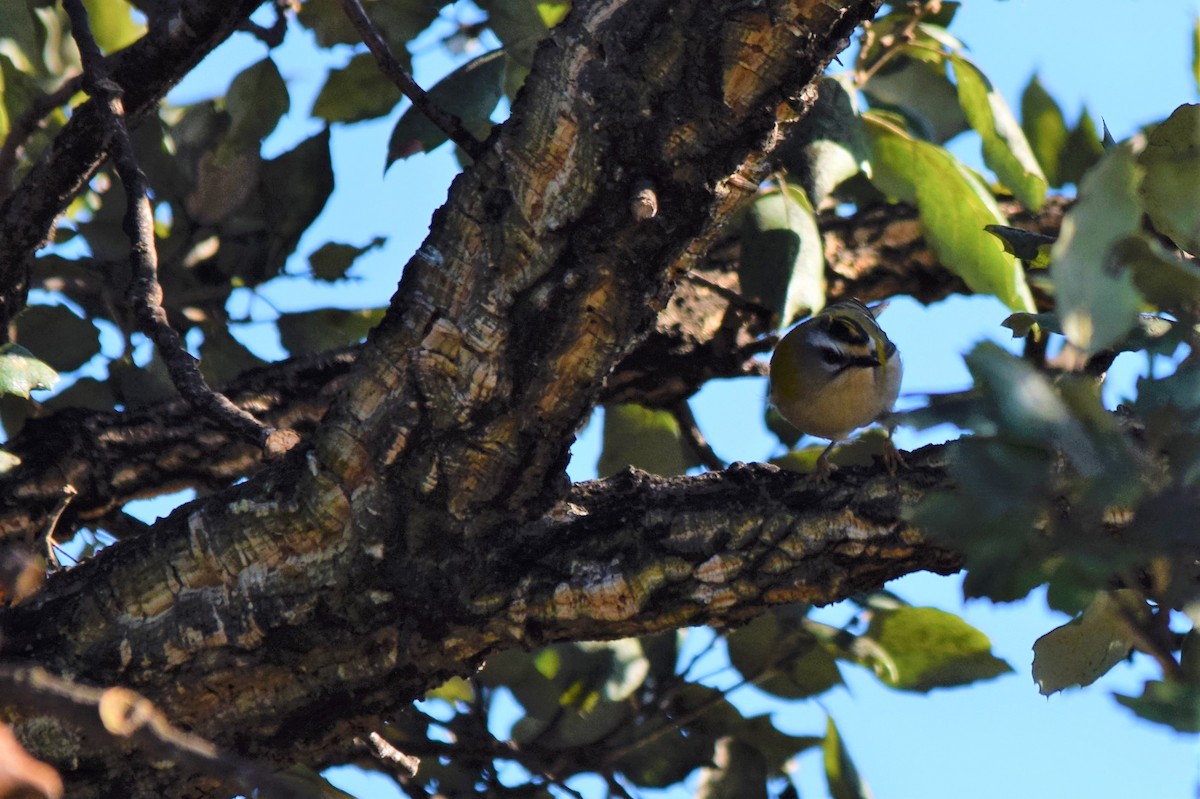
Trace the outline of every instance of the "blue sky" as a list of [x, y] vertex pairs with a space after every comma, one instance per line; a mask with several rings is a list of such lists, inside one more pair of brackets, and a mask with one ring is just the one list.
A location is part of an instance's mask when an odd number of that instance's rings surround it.
[[[1111, 691], [1134, 693], [1155, 671], [1142, 662], [1120, 667], [1089, 689], [1042, 698], [1029, 677], [1032, 642], [1065, 619], [1048, 611], [1041, 595], [1007, 606], [962, 602], [958, 579], [915, 574], [888, 586], [909, 601], [958, 612], [991, 637], [997, 652], [1014, 666], [1016, 673], [979, 686], [914, 697], [887, 689], [858, 669], [846, 669], [847, 686], [815, 702], [775, 704], [778, 725], [791, 732], [821, 733], [826, 710], [833, 714], [866, 779], [878, 797], [956, 797], [1142, 796], [1166, 799], [1197, 796], [1197, 741], [1141, 722], [1111, 699]], [[1192, 27], [1200, 6], [1195, 0], [966, 0], [951, 30], [969, 45], [971, 56], [1015, 109], [1023, 88], [1035, 70], [1072, 122], [1085, 102], [1095, 119], [1102, 116], [1118, 141], [1198, 95], [1190, 72]], [[313, 293], [302, 278], [277, 281], [262, 291], [269, 304], [245, 292], [234, 298], [234, 309], [268, 322], [280, 310], [301, 310], [319, 305], [376, 306], [393, 291], [402, 264], [419, 245], [456, 169], [448, 148], [402, 162], [383, 175], [384, 152], [395, 113], [387, 120], [334, 129], [334, 162], [339, 187], [321, 218], [300, 245], [302, 256], [328, 239], [362, 245], [377, 235], [389, 235], [388, 246], [359, 260], [354, 282]], [[905, 394], [959, 389], [967, 385], [961, 355], [982, 338], [1006, 339], [998, 324], [1008, 313], [997, 301], [957, 297], [927, 309], [900, 297], [880, 320], [905, 356]], [[764, 460], [780, 450], [761, 424], [765, 387], [762, 381], [744, 380], [710, 384], [693, 403], [701, 425], [717, 452], [726, 460]], [[320, 127], [304, 119], [329, 63], [344, 63], [350, 50], [321, 58], [293, 38], [274, 55], [291, 91], [293, 111], [288, 122], [267, 144], [268, 153], [283, 151]], [[264, 55], [264, 47], [245, 38], [221, 49], [171, 95], [179, 103], [220, 93], [233, 73]], [[594, 476], [600, 431], [594, 422], [580, 437], [570, 471], [576, 480]], [[346, 769], [335, 776], [339, 786], [366, 799], [399, 795], [382, 780], [363, 778]], [[817, 758], [800, 758], [796, 778], [805, 799], [828, 795]], [[1126, 354], [1114, 368], [1108, 400], [1120, 399], [1144, 363]], [[427, 87], [451, 67], [432, 45], [416, 61], [416, 78]], [[269, 325], [246, 327], [241, 336], [264, 357], [282, 357]], [[978, 142], [964, 134], [951, 149], [978, 167]], [[749, 688], [736, 694], [737, 701], [759, 712], [768, 706]], [[927, 440], [901, 431], [898, 441], [909, 448]], [[836, 607], [822, 612], [835, 621], [845, 614]], [[301, 256], [291, 270], [301, 275], [305, 265]]]

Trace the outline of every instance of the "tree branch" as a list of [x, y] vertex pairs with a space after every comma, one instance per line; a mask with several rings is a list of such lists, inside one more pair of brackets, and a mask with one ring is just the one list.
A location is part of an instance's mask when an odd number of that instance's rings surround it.
[[431, 100], [426, 92], [418, 85], [392, 52], [386, 41], [373, 24], [358, 0], [342, 0], [342, 6], [346, 15], [376, 60], [380, 68], [412, 103], [417, 109], [473, 159], [478, 159], [483, 151], [483, 144], [468, 131], [457, 117], [441, 108]]
[[264, 448], [274, 457], [298, 443], [298, 436], [264, 426], [258, 420], [207, 385], [194, 358], [187, 351], [179, 334], [172, 328], [162, 305], [162, 288], [158, 278], [157, 252], [148, 181], [138, 164], [124, 118], [123, 91], [108, 75], [103, 56], [91, 32], [87, 11], [81, 0], [63, 0], [83, 65], [83, 87], [99, 105], [111, 143], [113, 166], [126, 190], [127, 204], [123, 227], [131, 243], [130, 260], [132, 277], [128, 293], [141, 331], [153, 341], [177, 391], [200, 413]]
[[108, 738], [126, 739], [155, 758], [207, 776], [213, 782], [230, 790], [280, 799], [299, 797], [320, 798], [320, 791], [295, 781], [285, 780], [257, 764], [220, 751], [206, 740], [172, 726], [165, 716], [148, 700], [125, 688], [100, 689], [82, 685], [53, 676], [44, 670], [0, 663], [0, 690], [8, 702], [31, 716], [46, 714], [81, 729], [94, 741], [101, 742]]
[[[92, 100], [75, 109], [68, 122], [23, 178], [19, 186], [0, 205], [0, 336], [7, 337], [8, 324], [25, 305], [34, 251], [50, 240], [58, 216], [107, 158], [110, 137], [99, 102]], [[151, 33], [106, 60], [110, 78], [123, 89], [125, 116], [133, 124], [156, 107], [161, 98], [209, 52], [227, 38], [262, 0], [200, 0], [179, 5], [177, 24], [154, 27]]]

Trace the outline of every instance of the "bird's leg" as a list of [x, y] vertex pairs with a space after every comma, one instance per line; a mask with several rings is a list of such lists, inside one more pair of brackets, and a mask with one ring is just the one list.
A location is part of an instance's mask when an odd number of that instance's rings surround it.
[[833, 439], [817, 459], [813, 476], [813, 480], [818, 483], [828, 482], [830, 475], [839, 468], [829, 461], [828, 457], [831, 451], [838, 442]]
[[889, 476], [894, 477], [901, 468], [908, 468], [900, 452], [895, 445], [892, 438], [892, 430], [888, 429], [884, 444], [882, 459]]

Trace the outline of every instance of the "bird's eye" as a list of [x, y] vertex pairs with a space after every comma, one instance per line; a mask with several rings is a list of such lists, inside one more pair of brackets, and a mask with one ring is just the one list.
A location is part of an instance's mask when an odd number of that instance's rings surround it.
[[826, 364], [831, 365], [841, 365], [843, 358], [839, 351], [831, 348], [822, 348], [820, 351], [822, 361]]

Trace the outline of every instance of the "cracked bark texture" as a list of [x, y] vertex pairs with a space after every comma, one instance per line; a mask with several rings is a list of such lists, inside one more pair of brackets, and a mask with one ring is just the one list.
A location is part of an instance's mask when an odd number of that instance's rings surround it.
[[[946, 481], [939, 448], [927, 449], [894, 481], [881, 471], [846, 469], [827, 487], [765, 467], [739, 467], [700, 477], [661, 480], [634, 473], [571, 488], [563, 471], [575, 429], [604, 394], [613, 367], [630, 358], [681, 280], [717, 241], [723, 225], [769, 170], [771, 149], [812, 100], [811, 82], [879, 2], [776, 2], [760, 6], [709, 0], [594, 0], [577, 5], [544, 45], [508, 122], [494, 134], [483, 158], [456, 180], [421, 249], [408, 264], [386, 318], [368, 339], [307, 446], [243, 482], [182, 507], [147, 531], [50, 580], [40, 595], [0, 614], [6, 653], [97, 684], [124, 684], [148, 696], [178, 724], [245, 755], [280, 764], [326, 762], [372, 719], [393, 714], [452, 674], [468, 674], [492, 651], [553, 641], [617, 637], [695, 623], [735, 624], [778, 602], [831, 602], [914, 570], [953, 571], [958, 557], [921, 539], [903, 520], [905, 508]], [[42, 754], [67, 773], [71, 795], [207, 795], [214, 787], [105, 747], [63, 748]], [[641, 221], [627, 210], [632, 186], [652, 182], [661, 213]]]

